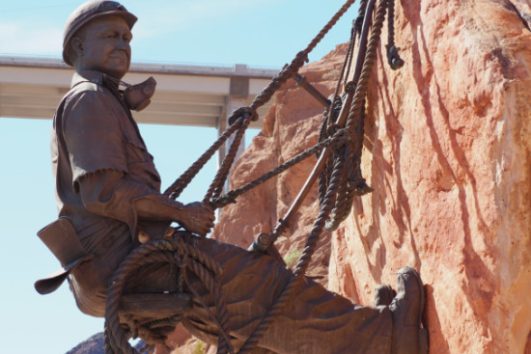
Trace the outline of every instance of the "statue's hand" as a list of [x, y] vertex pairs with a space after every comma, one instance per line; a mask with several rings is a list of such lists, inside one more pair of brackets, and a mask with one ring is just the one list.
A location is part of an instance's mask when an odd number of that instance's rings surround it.
[[215, 217], [213, 209], [209, 206], [203, 203], [199, 202], [196, 202], [185, 205], [183, 211], [183, 217], [179, 221], [182, 226], [189, 231], [197, 234], [204, 235], [213, 227]]

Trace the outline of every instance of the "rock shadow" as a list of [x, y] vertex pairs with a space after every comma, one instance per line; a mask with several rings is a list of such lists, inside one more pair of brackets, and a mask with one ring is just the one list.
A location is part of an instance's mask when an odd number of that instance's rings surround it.
[[[466, 184], [470, 182], [480, 229], [487, 227], [479, 210], [476, 181], [470, 168], [463, 149], [459, 144], [456, 138], [456, 131], [451, 129], [449, 111], [446, 106], [438, 84], [436, 74], [433, 70], [432, 56], [428, 50], [422, 21], [420, 15], [420, 4], [401, 0], [402, 4], [406, 10], [404, 14], [409, 23], [413, 37], [411, 52], [413, 63], [411, 73], [415, 81], [420, 98], [429, 135], [436, 158], [443, 171], [451, 177], [457, 189], [463, 227], [463, 249], [465, 280], [461, 283], [468, 302], [475, 314], [483, 314], [488, 313], [492, 303], [494, 293], [493, 289], [495, 281], [493, 275], [473, 247], [470, 223], [470, 212], [467, 205], [467, 195]], [[450, 140], [450, 147], [455, 159], [458, 163], [460, 168], [465, 172], [466, 180], [460, 180], [451, 165], [442, 147], [441, 140], [435, 127], [433, 107], [430, 100], [433, 96], [436, 100], [438, 109]], [[430, 334], [443, 335], [435, 329], [430, 327]], [[437, 92], [432, 92], [430, 85], [433, 82]], [[421, 51], [427, 63], [422, 64]], [[485, 332], [480, 335], [487, 335], [487, 328], [482, 328]], [[419, 68], [424, 66], [425, 74]], [[430, 317], [430, 326], [434, 321]], [[456, 274], [460, 271], [456, 269]], [[432, 306], [436, 306], [434, 301]]]
[[[406, 242], [405, 237], [407, 234], [410, 248], [415, 259], [415, 263], [409, 265], [414, 267], [420, 271], [421, 264], [414, 232], [411, 225], [411, 209], [409, 201], [409, 197], [404, 187], [402, 171], [401, 144], [404, 130], [392, 101], [389, 89], [389, 79], [385, 70], [381, 70], [381, 75], [382, 85], [379, 86], [379, 96], [382, 100], [382, 108], [385, 124], [387, 137], [391, 143], [391, 152], [393, 164], [391, 166], [391, 172], [395, 177], [395, 183], [396, 199], [391, 194], [391, 199], [393, 203], [391, 215], [398, 229], [399, 233], [398, 240], [394, 241], [395, 247], [401, 247]], [[387, 62], [384, 60], [385, 56], [380, 47], [378, 59], [380, 67], [388, 66]], [[392, 186], [388, 186], [391, 191]]]

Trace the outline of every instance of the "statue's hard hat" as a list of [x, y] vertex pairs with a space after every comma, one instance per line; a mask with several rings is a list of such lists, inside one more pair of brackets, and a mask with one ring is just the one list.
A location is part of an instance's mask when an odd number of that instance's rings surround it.
[[74, 34], [90, 21], [101, 16], [113, 15], [117, 15], [123, 18], [128, 24], [131, 29], [137, 20], [137, 17], [131, 13], [122, 5], [116, 1], [100, 0], [92, 0], [81, 5], [71, 13], [66, 23], [63, 38], [63, 59], [68, 65], [72, 65], [69, 55], [69, 43]]

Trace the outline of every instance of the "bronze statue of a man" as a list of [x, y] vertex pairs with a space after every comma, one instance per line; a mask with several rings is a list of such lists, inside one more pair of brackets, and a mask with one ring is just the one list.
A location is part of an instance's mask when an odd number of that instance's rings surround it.
[[[131, 54], [131, 30], [137, 18], [117, 2], [99, 0], [83, 4], [69, 17], [64, 36], [63, 57], [65, 62], [75, 68], [71, 89], [63, 98], [54, 117], [53, 158], [60, 218], [40, 231], [39, 235], [61, 262], [64, 270], [54, 276], [37, 282], [36, 287], [40, 293], [53, 292], [67, 277], [80, 311], [95, 316], [104, 316], [106, 293], [112, 274], [129, 253], [147, 239], [155, 239], [164, 237], [157, 229], [157, 222], [176, 222], [189, 231], [184, 240], [216, 260], [223, 269], [221, 284], [228, 310], [230, 335], [237, 341], [243, 341], [265, 314], [285, 284], [294, 276], [273, 257], [193, 235], [208, 232], [214, 220], [213, 210], [201, 203], [183, 205], [160, 194], [160, 179], [130, 110], [146, 107], [154, 90], [154, 82], [150, 80], [124, 91], [119, 89], [121, 79], [129, 69]], [[258, 347], [277, 353], [337, 353], [414, 354], [421, 353], [420, 322], [424, 304], [423, 288], [418, 272], [405, 267], [398, 275], [398, 291], [392, 302], [380, 300], [375, 307], [363, 307], [327, 290], [310, 279], [305, 280], [294, 298], [261, 339]], [[182, 322], [192, 333], [215, 344], [216, 328], [203, 308], [192, 303], [182, 314]], [[142, 292], [156, 292], [162, 284], [176, 280], [171, 269], [156, 268], [130, 280], [129, 288]]]

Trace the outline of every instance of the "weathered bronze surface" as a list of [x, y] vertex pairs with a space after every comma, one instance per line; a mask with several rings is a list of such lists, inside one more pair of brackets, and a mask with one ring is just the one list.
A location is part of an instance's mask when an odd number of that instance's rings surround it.
[[[228, 313], [228, 326], [234, 347], [238, 348], [253, 331], [294, 275], [275, 258], [261, 252], [250, 251], [197, 236], [204, 234], [213, 226], [214, 214], [208, 203], [199, 202], [183, 205], [161, 194], [159, 175], [129, 109], [145, 108], [155, 89], [152, 80], [125, 91], [120, 90], [121, 79], [129, 69], [131, 53], [129, 42], [136, 17], [119, 4], [111, 1], [94, 1], [83, 5], [70, 17], [64, 39], [64, 59], [76, 69], [70, 90], [61, 101], [54, 118], [53, 154], [52, 162], [55, 173], [60, 218], [74, 229], [75, 244], [81, 244], [82, 252], [76, 247], [60, 249], [66, 240], [52, 237], [42, 238], [52, 250], [61, 249], [64, 276], [70, 274], [69, 281], [78, 306], [83, 313], [104, 317], [107, 292], [113, 274], [124, 259], [143, 242], [164, 238], [162, 231], [172, 221], [180, 224], [188, 231], [175, 234], [187, 244], [210, 257], [223, 269], [219, 281]], [[406, 268], [399, 273], [398, 293], [391, 303], [387, 300], [379, 300], [376, 307], [361, 307], [308, 279], [298, 282], [296, 294], [276, 317], [260, 341], [258, 347], [279, 353], [374, 353], [415, 354], [421, 352], [419, 335], [424, 296], [420, 276], [412, 269]], [[158, 313], [164, 318], [177, 318], [196, 336], [215, 344], [220, 333], [210, 314], [217, 301], [204, 289], [192, 293], [191, 288], [177, 283], [179, 269], [170, 265], [153, 265], [140, 269], [128, 279], [122, 310], [123, 321], [152, 318]], [[41, 293], [53, 291], [58, 285], [56, 277], [39, 283]], [[173, 292], [166, 300], [158, 294]], [[168, 328], [161, 327], [161, 340]], [[388, 290], [387, 299], [395, 294]]]

